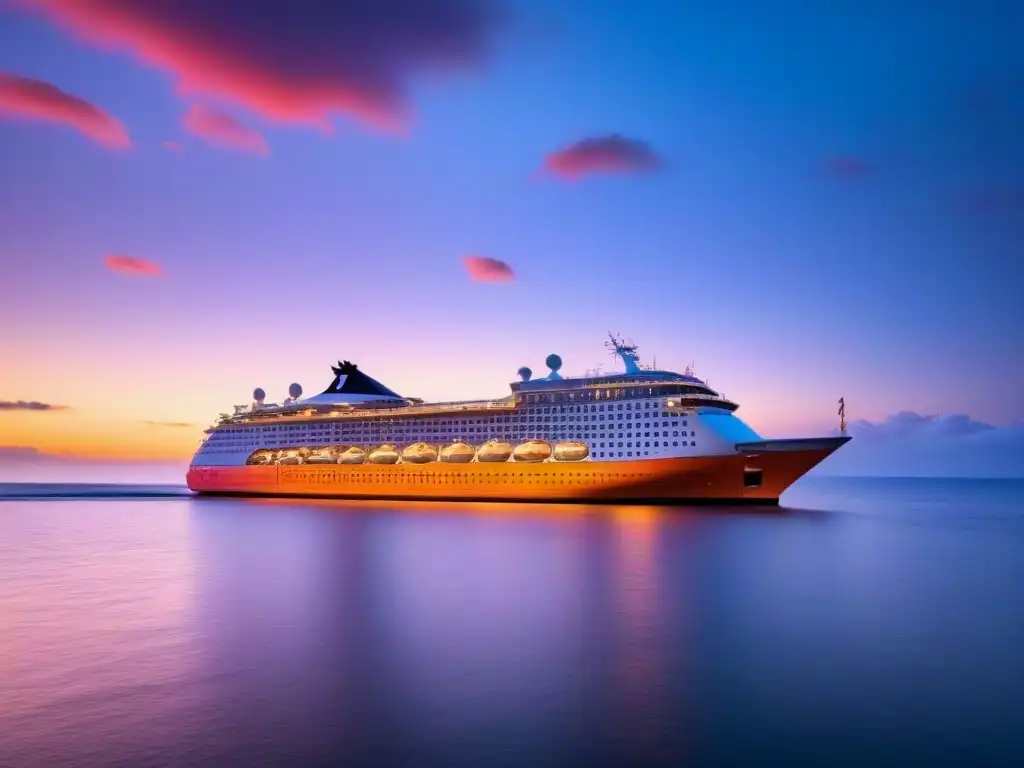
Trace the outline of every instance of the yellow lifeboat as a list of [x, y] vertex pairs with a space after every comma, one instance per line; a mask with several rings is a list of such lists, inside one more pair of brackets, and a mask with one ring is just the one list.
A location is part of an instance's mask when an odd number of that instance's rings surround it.
[[337, 463], [337, 449], [332, 447], [313, 448], [305, 460], [306, 464], [333, 464]]
[[585, 443], [578, 441], [559, 442], [554, 449], [554, 459], [557, 461], [579, 461], [585, 459], [589, 456], [589, 447]]
[[475, 454], [473, 447], [463, 442], [455, 442], [443, 448], [440, 454], [440, 461], [450, 463], [467, 463], [471, 461]]
[[507, 461], [512, 454], [513, 450], [512, 446], [507, 442], [495, 439], [489, 441], [478, 450], [477, 457], [479, 462], [502, 462]]
[[271, 463], [273, 458], [273, 453], [269, 450], [264, 449], [253, 452], [246, 461], [246, 465], [266, 465]]
[[337, 460], [337, 464], [362, 464], [367, 454], [363, 449], [356, 446], [352, 446], [339, 454]]
[[376, 464], [395, 464], [399, 459], [400, 455], [396, 447], [392, 444], [384, 444], [368, 452], [367, 460], [371, 463]]
[[406, 463], [421, 464], [437, 461], [438, 457], [438, 452], [434, 447], [426, 443], [419, 442], [411, 445], [404, 449], [402, 453], [402, 461]]
[[277, 463], [281, 465], [295, 465], [304, 463], [304, 456], [301, 449], [283, 449], [280, 453]]
[[538, 462], [548, 458], [551, 454], [551, 446], [545, 441], [535, 439], [526, 441], [516, 446], [512, 454], [515, 461], [526, 462]]

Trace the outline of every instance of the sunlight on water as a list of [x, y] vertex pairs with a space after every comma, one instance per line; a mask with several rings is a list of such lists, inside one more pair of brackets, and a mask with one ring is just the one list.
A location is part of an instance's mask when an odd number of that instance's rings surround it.
[[907, 764], [948, 760], [1012, 763], [1024, 750], [1015, 716], [1024, 644], [1023, 484], [847, 481], [801, 482], [786, 507], [770, 511], [584, 505], [449, 504], [194, 498], [175, 488], [88, 486], [0, 486], [0, 734], [0, 766], [310, 764], [326, 761], [471, 765], [628, 764], [641, 754], [649, 765], [687, 762], [865, 765], [896, 756]]

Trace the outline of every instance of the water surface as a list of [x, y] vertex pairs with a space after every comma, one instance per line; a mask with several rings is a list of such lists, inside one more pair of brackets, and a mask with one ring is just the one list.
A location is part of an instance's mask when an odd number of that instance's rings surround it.
[[1021, 763], [1024, 753], [1024, 482], [805, 479], [773, 511], [631, 507], [196, 499], [178, 486], [0, 485], [0, 766], [371, 764], [410, 765], [727, 764]]

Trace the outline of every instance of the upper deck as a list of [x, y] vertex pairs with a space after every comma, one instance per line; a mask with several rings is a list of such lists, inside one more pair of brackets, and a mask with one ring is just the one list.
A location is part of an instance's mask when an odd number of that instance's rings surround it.
[[544, 405], [579, 405], [634, 398], [666, 397], [665, 407], [671, 410], [688, 410], [703, 406], [734, 411], [739, 406], [713, 390], [687, 370], [684, 374], [663, 370], [643, 369], [638, 366], [635, 346], [626, 346], [612, 336], [614, 353], [623, 359], [626, 370], [621, 373], [564, 377], [559, 374], [561, 359], [556, 355], [549, 355], [546, 361], [550, 371], [547, 377], [532, 380], [532, 371], [525, 367], [518, 370], [521, 380], [510, 385], [511, 394], [500, 399], [424, 403], [419, 399], [402, 397], [362, 372], [352, 363], [345, 361], [332, 368], [336, 379], [320, 394], [300, 401], [301, 387], [294, 383], [290, 388], [290, 397], [281, 405], [263, 403], [263, 390], [256, 389], [252, 406], [236, 406], [234, 415], [222, 414], [217, 425], [227, 427], [244, 425], [321, 420], [383, 420], [513, 413], [522, 408]]

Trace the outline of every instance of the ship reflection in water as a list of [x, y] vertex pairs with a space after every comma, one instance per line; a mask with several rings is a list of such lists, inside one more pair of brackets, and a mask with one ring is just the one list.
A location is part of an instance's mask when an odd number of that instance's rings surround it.
[[420, 764], [442, 765], [806, 764], [865, 765], [894, 755], [908, 762], [1011, 761], [1024, 745], [1011, 713], [1022, 663], [1020, 526], [997, 509], [986, 524], [978, 510], [909, 520], [878, 503], [879, 514], [778, 509], [770, 513], [606, 506], [406, 503], [169, 498], [108, 499], [0, 502], [0, 734], [0, 764], [7, 766]]

